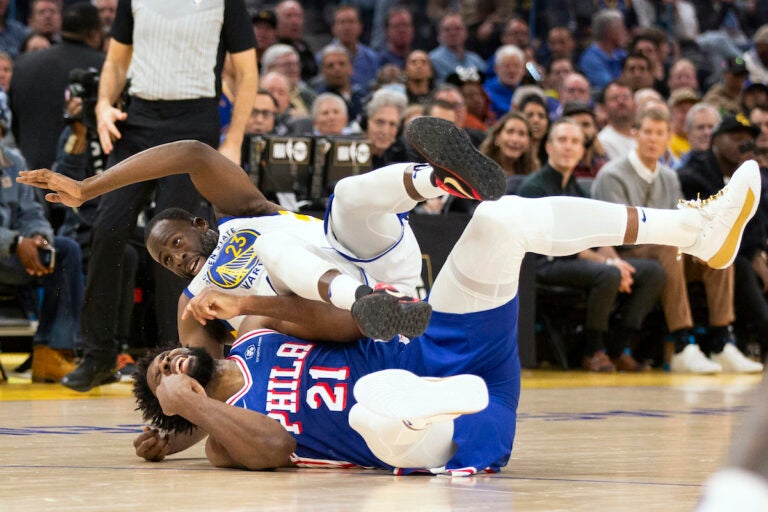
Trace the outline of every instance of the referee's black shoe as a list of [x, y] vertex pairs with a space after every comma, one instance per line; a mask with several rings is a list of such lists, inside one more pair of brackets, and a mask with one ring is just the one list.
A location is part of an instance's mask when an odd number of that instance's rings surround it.
[[61, 384], [76, 391], [82, 392], [86, 392], [98, 386], [115, 382], [119, 380], [119, 376], [116, 375], [116, 357], [104, 358], [98, 358], [86, 355], [74, 370], [62, 378]]
[[356, 300], [353, 304], [351, 310], [352, 317], [365, 336], [375, 339], [388, 340], [399, 334], [412, 338], [421, 335], [426, 329], [430, 319], [432, 310], [431, 305], [418, 299], [402, 294], [391, 285], [380, 283], [373, 289], [364, 285], [359, 287]]
[[467, 133], [450, 122], [439, 118], [425, 116], [415, 118], [409, 122], [406, 131], [407, 139], [420, 155], [424, 157], [433, 168], [437, 186], [449, 193], [458, 197], [479, 200], [496, 200], [505, 194], [507, 186], [505, 174], [499, 165], [493, 160], [479, 152], [472, 144]]

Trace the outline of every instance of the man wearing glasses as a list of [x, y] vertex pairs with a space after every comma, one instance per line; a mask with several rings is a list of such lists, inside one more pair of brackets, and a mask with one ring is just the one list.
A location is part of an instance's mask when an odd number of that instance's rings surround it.
[[248, 171], [250, 152], [251, 140], [253, 136], [268, 134], [274, 133], [275, 123], [278, 107], [278, 103], [275, 97], [267, 91], [263, 89], [258, 89], [251, 112], [245, 126], [245, 135], [242, 147], [241, 164]]

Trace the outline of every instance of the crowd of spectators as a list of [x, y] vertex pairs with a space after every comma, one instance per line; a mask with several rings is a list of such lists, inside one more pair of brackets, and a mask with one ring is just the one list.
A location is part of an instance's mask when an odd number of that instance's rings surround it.
[[[124, 20], [142, 1], [94, 0], [92, 12], [68, 0], [0, 1], [0, 112], [3, 118], [3, 151], [18, 151], [28, 167], [53, 167], [68, 154], [94, 150], [83, 166], [100, 173], [115, 143], [110, 165], [140, 149], [180, 137], [199, 137], [248, 169], [248, 138], [254, 135], [367, 137], [375, 167], [418, 158], [401, 133], [413, 116], [434, 115], [455, 122], [484, 154], [497, 161], [510, 178], [510, 193], [587, 195], [638, 206], [673, 208], [678, 198], [703, 198], [727, 182], [729, 174], [745, 159], [756, 158], [768, 174], [768, 6], [753, 0], [577, 0], [450, 2], [446, 0], [339, 2], [221, 0], [228, 12], [248, 13], [253, 34], [224, 35], [219, 42], [230, 52], [217, 62], [215, 84], [201, 83], [188, 95], [189, 73], [167, 74], [185, 59], [164, 53], [150, 54], [162, 44], [183, 56], [192, 47], [213, 44], [183, 33], [152, 34]], [[649, 249], [632, 251], [599, 248], [566, 261], [539, 262], [539, 280], [585, 287], [589, 297], [583, 356], [585, 368], [596, 371], [645, 369], [648, 364], [632, 359], [633, 344], [649, 306], [659, 298], [675, 346], [670, 362], [673, 370], [703, 372], [756, 370], [738, 349], [733, 326], [740, 323], [760, 345], [768, 344], [768, 238], [762, 214], [768, 212], [768, 192], [761, 200], [761, 212], [747, 228], [747, 240], [734, 267], [712, 274], [695, 260]], [[94, 240], [81, 233], [83, 247], [105, 256], [90, 259], [83, 324], [90, 327], [91, 369], [82, 369], [72, 388], [84, 388], [108, 381], [116, 346], [112, 308], [120, 312], [118, 296], [92, 275], [123, 274], [122, 282], [132, 279], [130, 258], [120, 256], [148, 191], [141, 189], [124, 209], [109, 198], [112, 216], [78, 221], [93, 229]], [[115, 103], [128, 76], [128, 107], [105, 105], [101, 96], [97, 117], [109, 119], [110, 131], [98, 137], [86, 114], [63, 115], [71, 70], [101, 67], [104, 57], [110, 102]], [[193, 99], [195, 114], [217, 99], [221, 130], [212, 139], [207, 118], [177, 120], [167, 125], [173, 135], [161, 136], [129, 121], [140, 116], [168, 123], [169, 103]], [[690, 280], [704, 281], [709, 313], [707, 337], [695, 336], [686, 289]], [[434, 200], [419, 207], [420, 212], [445, 213], [459, 202]], [[70, 212], [61, 220], [55, 211], [48, 214], [54, 228], [74, 230]], [[158, 320], [165, 340], [176, 313], [167, 309]], [[259, 84], [249, 82], [249, 66], [258, 66]], [[193, 9], [180, 4], [161, 13], [172, 20], [174, 10]], [[159, 193], [165, 206], [183, 199]], [[553, 131], [573, 133], [572, 140], [553, 138]], [[711, 174], [709, 182], [696, 179], [702, 168]], [[178, 289], [169, 283], [163, 301]], [[748, 334], [738, 340], [742, 350], [751, 338]], [[120, 141], [121, 131], [136, 144]], [[244, 26], [225, 17], [232, 28]]]

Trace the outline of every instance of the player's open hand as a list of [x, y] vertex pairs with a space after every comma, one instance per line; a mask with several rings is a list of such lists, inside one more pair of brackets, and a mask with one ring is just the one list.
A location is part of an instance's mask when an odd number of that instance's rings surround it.
[[170, 446], [170, 438], [167, 432], [159, 430], [155, 427], [148, 426], [144, 426], [143, 431], [133, 442], [135, 449], [136, 455], [143, 458], [148, 461], [157, 462], [162, 461], [169, 452]]
[[207, 286], [187, 304], [182, 315], [182, 319], [187, 319], [191, 315], [199, 322], [204, 325], [208, 320], [221, 319], [229, 319], [241, 314], [241, 296], [223, 292], [211, 286]]
[[46, 200], [52, 203], [60, 203], [67, 206], [76, 207], [82, 205], [85, 200], [82, 183], [60, 174], [54, 172], [48, 169], [36, 169], [38, 170], [21, 171], [17, 178], [17, 182], [43, 189], [53, 191], [45, 195]]

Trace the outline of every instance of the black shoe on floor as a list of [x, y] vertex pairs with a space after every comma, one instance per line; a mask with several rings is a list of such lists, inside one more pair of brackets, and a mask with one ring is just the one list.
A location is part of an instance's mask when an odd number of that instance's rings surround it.
[[504, 172], [496, 162], [479, 152], [472, 144], [467, 133], [450, 122], [439, 118], [425, 116], [414, 118], [407, 126], [406, 135], [409, 142], [433, 167], [437, 186], [449, 193], [459, 197], [478, 200], [496, 200], [505, 194], [507, 185]]
[[20, 365], [13, 370], [15, 372], [19, 373], [23, 373], [28, 371], [31, 370], [32, 364], [32, 360], [33, 356], [31, 353]]
[[432, 309], [430, 304], [398, 292], [394, 287], [381, 283], [373, 289], [366, 287], [361, 287], [362, 291], [352, 306], [351, 313], [353, 318], [365, 336], [375, 339], [388, 340], [399, 334], [412, 338], [421, 335], [426, 329], [431, 316]]
[[86, 392], [97, 386], [114, 382], [120, 379], [116, 375], [116, 357], [112, 357], [106, 360], [95, 359], [91, 357], [85, 356], [75, 370], [66, 375], [61, 381], [62, 385], [79, 392]]

